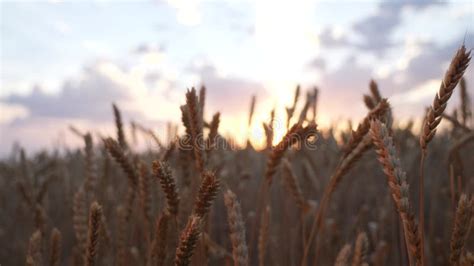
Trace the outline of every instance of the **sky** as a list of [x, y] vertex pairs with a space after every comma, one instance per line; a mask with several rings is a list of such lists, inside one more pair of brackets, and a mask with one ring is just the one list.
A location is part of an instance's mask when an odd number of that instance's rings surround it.
[[[285, 107], [291, 104], [296, 85], [300, 83], [304, 91], [319, 87], [318, 122], [322, 129], [351, 119], [357, 122], [366, 111], [361, 98], [372, 78], [377, 82], [384, 97], [388, 97], [398, 121], [422, 117], [424, 110], [431, 102], [452, 56], [463, 42], [470, 49], [474, 47], [474, 1], [433, 1], [429, 0], [397, 1], [340, 0], [294, 1], [265, 0], [247, 1], [227, 0], [101, 1], [0, 1], [1, 18], [0, 33], [0, 156], [9, 153], [15, 142], [33, 151], [57, 146], [72, 147], [82, 142], [67, 129], [70, 124], [82, 130], [103, 134], [113, 134], [112, 102], [118, 103], [127, 126], [132, 119], [154, 130], [166, 140], [166, 122], [180, 124], [180, 110], [186, 90], [204, 84], [207, 88], [205, 118], [210, 119], [215, 112], [221, 112], [221, 134], [243, 141], [249, 136], [255, 141], [263, 143], [261, 121], [268, 121], [271, 109], [276, 108], [276, 141], [284, 132]], [[252, 94], [258, 98], [253, 126], [247, 129], [248, 111]], [[474, 72], [469, 69], [466, 74], [467, 84], [474, 84]], [[452, 107], [458, 102], [455, 94]]]

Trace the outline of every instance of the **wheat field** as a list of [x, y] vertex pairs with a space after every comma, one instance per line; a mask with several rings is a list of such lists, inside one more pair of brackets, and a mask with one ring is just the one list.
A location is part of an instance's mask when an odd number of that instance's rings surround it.
[[[84, 139], [83, 149], [69, 150], [65, 155], [50, 150], [31, 154], [20, 148], [0, 162], [0, 244], [0, 265], [166, 265], [376, 265], [474, 265], [474, 234], [470, 233], [474, 208], [474, 132], [469, 87], [462, 77], [470, 62], [470, 52], [463, 45], [454, 55], [432, 104], [428, 107], [419, 132], [412, 122], [402, 127], [396, 121], [397, 114], [392, 112], [390, 101], [381, 94], [375, 81], [369, 83], [366, 94], [361, 97], [367, 107], [367, 114], [354, 129], [340, 131], [318, 128], [317, 106], [318, 90], [311, 91], [302, 100], [300, 87], [296, 88], [293, 104], [287, 108], [287, 132], [283, 138], [274, 142], [274, 111], [269, 122], [263, 124], [266, 138], [266, 148], [255, 149], [250, 141], [241, 146], [219, 134], [220, 113], [209, 116], [204, 112], [206, 88], [188, 90], [185, 96], [186, 102], [176, 114], [181, 115], [183, 134], [170, 130], [168, 136], [158, 136], [145, 125], [135, 122], [130, 127], [124, 123], [119, 107], [114, 104], [112, 109], [117, 131], [115, 136], [102, 136], [70, 126], [74, 137]], [[135, 146], [137, 136], [148, 139], [150, 144], [145, 151], [138, 152]], [[450, 99], [458, 96], [461, 104], [448, 114], [445, 110]], [[256, 102], [254, 97], [250, 102], [249, 123], [250, 127]]]

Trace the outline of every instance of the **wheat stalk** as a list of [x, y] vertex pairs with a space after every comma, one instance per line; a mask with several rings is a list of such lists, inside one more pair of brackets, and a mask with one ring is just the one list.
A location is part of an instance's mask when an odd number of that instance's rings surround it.
[[156, 222], [155, 231], [155, 235], [152, 244], [150, 252], [149, 260], [150, 266], [153, 265], [160, 266], [164, 264], [166, 257], [166, 251], [168, 236], [168, 226], [171, 219], [169, 215], [165, 212], [160, 215]]
[[294, 173], [288, 160], [287, 159], [283, 159], [283, 175], [286, 186], [288, 190], [296, 202], [296, 204], [299, 208], [302, 213], [306, 213], [309, 209], [309, 205], [305, 198], [304, 197], [301, 189]]
[[463, 78], [461, 78], [460, 83], [460, 88], [461, 108], [461, 114], [462, 122], [464, 126], [467, 126], [468, 122], [470, 119], [472, 115], [471, 106], [471, 101], [469, 95], [467, 91], [466, 80]]
[[259, 266], [264, 266], [265, 264], [266, 246], [267, 248], [269, 230], [270, 218], [270, 207], [266, 206], [265, 210], [262, 213], [261, 218], [261, 222], [259, 231], [258, 246], [258, 252]]
[[142, 212], [144, 224], [144, 230], [145, 240], [148, 244], [149, 240], [150, 231], [151, 217], [151, 198], [150, 189], [149, 185], [150, 177], [146, 163], [140, 160], [139, 165], [139, 173], [140, 171], [139, 180], [139, 194], [140, 204]]
[[90, 133], [88, 133], [84, 136], [85, 148], [84, 150], [85, 154], [85, 179], [84, 186], [86, 193], [91, 193], [91, 197], [93, 198], [94, 197], [94, 193], [97, 182], [97, 178], [95, 172], [95, 161], [93, 147], [93, 142], [92, 137]]

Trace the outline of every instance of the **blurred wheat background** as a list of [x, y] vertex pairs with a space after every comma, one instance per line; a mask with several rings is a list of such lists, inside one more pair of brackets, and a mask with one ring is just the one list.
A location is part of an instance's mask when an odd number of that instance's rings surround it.
[[474, 235], [471, 230], [474, 208], [474, 139], [472, 109], [473, 72], [469, 65], [474, 38], [472, 32], [474, 13], [472, 1], [263, 1], [101, 1], [1, 2], [0, 175], [0, 265], [400, 265], [474, 265]]

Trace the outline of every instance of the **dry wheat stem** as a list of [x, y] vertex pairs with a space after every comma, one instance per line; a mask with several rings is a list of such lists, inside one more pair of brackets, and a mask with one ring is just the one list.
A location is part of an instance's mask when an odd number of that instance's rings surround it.
[[258, 245], [258, 252], [259, 266], [264, 266], [265, 264], [266, 246], [267, 248], [269, 230], [270, 218], [270, 207], [266, 206], [265, 210], [262, 212], [261, 221], [259, 232]]
[[461, 108], [461, 113], [462, 123], [465, 127], [467, 125], [472, 115], [471, 106], [471, 100], [467, 91], [466, 80], [463, 78], [461, 78], [460, 83], [460, 88]]
[[283, 159], [283, 172], [284, 172], [283, 176], [287, 189], [290, 193], [296, 202], [296, 204], [302, 213], [306, 213], [309, 209], [309, 205], [305, 198], [304, 197], [302, 191], [300, 187], [297, 179], [291, 168], [291, 166], [288, 160], [287, 159]]

